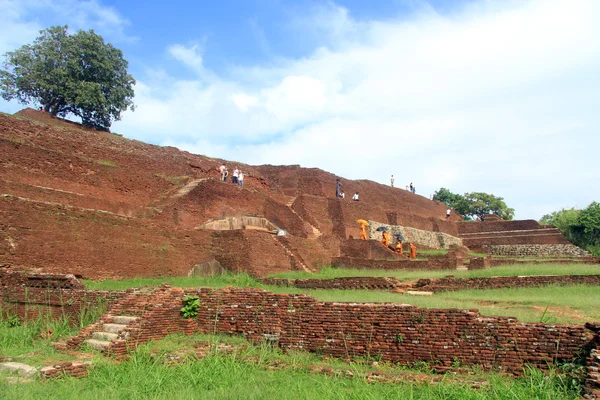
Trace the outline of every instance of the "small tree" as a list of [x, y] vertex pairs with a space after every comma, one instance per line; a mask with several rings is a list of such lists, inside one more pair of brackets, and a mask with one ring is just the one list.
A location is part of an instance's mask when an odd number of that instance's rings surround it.
[[36, 103], [41, 104], [45, 111], [55, 116], [64, 116], [70, 113], [80, 117], [83, 125], [107, 131], [114, 120], [119, 120], [123, 111], [134, 108], [133, 101], [135, 79], [127, 73], [128, 64], [120, 50], [104, 42], [103, 38], [92, 31], [79, 31], [74, 35], [69, 34], [67, 26], [58, 26], [40, 31], [40, 36], [30, 45], [25, 45], [15, 51], [6, 53], [5, 69], [0, 71], [0, 92], [5, 100], [17, 99], [22, 104]]
[[497, 197], [491, 194], [480, 192], [473, 192], [471, 193], [466, 193], [464, 197], [469, 207], [468, 215], [477, 215], [482, 221], [486, 214], [494, 214], [505, 220], [513, 220], [515, 210], [506, 205], [502, 197]]
[[464, 195], [456, 194], [445, 188], [442, 188], [435, 193], [433, 199], [442, 202], [460, 214], [466, 217], [478, 216], [482, 221], [487, 214], [494, 214], [503, 219], [510, 220], [514, 217], [514, 209], [508, 207], [504, 202], [503, 198], [482, 192], [465, 193]]

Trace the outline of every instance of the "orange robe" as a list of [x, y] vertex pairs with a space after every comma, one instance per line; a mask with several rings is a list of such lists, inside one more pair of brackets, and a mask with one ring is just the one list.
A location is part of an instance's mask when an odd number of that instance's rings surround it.
[[398, 254], [402, 254], [403, 250], [402, 242], [400, 241], [398, 241], [395, 248], [395, 252], [400, 253]]
[[412, 244], [410, 246], [410, 258], [416, 258], [416, 246]]
[[388, 247], [389, 243], [389, 237], [388, 233], [384, 231], [382, 234], [382, 244], [386, 247]]
[[367, 240], [366, 227], [365, 225], [361, 225], [360, 228], [360, 239], [363, 240]]

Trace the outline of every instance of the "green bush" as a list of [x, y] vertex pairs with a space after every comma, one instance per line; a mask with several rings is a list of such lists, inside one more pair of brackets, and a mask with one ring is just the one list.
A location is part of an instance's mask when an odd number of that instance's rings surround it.
[[198, 314], [198, 310], [200, 306], [200, 301], [198, 296], [190, 295], [186, 295], [188, 296], [184, 296], [183, 301], [184, 306], [181, 309], [182, 318], [186, 319], [195, 318]]

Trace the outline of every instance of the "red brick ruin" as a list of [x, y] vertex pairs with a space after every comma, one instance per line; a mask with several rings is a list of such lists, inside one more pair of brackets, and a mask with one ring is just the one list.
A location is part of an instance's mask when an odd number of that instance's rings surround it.
[[[244, 335], [254, 341], [268, 340], [285, 349], [300, 348], [342, 357], [373, 356], [404, 364], [427, 360], [441, 370], [450, 366], [456, 357], [463, 363], [518, 373], [526, 363], [545, 368], [548, 363], [571, 359], [597, 339], [597, 331], [580, 326], [520, 323], [512, 318], [483, 317], [475, 310], [422, 309], [403, 305], [321, 303], [306, 295], [278, 295], [254, 289], [216, 290], [209, 289], [183, 290], [164, 287], [150, 292], [86, 290], [77, 278], [108, 279], [219, 274], [225, 271], [244, 272], [258, 278], [285, 271], [317, 272], [326, 265], [340, 268], [446, 270], [489, 268], [501, 264], [525, 262], [524, 256], [546, 257], [557, 263], [600, 263], [572, 244], [555, 228], [532, 221], [508, 221], [464, 222], [456, 212], [446, 221], [446, 206], [419, 195], [366, 180], [348, 180], [322, 170], [297, 166], [252, 166], [235, 162], [245, 173], [244, 187], [219, 181], [219, 165], [234, 163], [184, 152], [172, 147], [158, 147], [105, 132], [87, 130], [28, 108], [12, 116], [0, 114], [0, 152], [2, 156], [0, 186], [0, 264], [13, 266], [0, 269], [2, 306], [28, 319], [44, 311], [55, 316], [78, 313], [101, 302], [111, 306], [108, 313], [68, 342], [67, 347], [75, 347], [93, 335], [113, 338], [109, 351], [123, 356], [132, 345], [175, 332], [218, 332]], [[367, 288], [391, 290], [453, 291], [470, 284], [481, 288], [558, 283], [597, 283], [597, 276], [543, 277], [466, 280], [447, 278], [408, 285], [389, 278], [353, 278], [328, 281], [299, 280], [278, 283], [303, 287]], [[380, 226], [402, 235], [419, 249], [450, 249], [447, 255], [419, 255], [413, 261], [381, 245]], [[203, 304], [198, 320], [182, 320], [178, 312], [183, 294], [198, 293]], [[86, 366], [64, 364], [48, 369], [46, 376], [84, 374]], [[338, 178], [345, 193], [360, 192], [360, 202], [335, 197], [335, 183]], [[358, 219], [369, 221], [368, 240], [360, 241]], [[118, 333], [95, 331], [103, 324], [120, 326]], [[588, 367], [597, 369], [597, 355], [592, 350]], [[130, 313], [131, 319], [121, 318], [118, 311]], [[470, 252], [485, 253], [485, 257], [470, 256]]]

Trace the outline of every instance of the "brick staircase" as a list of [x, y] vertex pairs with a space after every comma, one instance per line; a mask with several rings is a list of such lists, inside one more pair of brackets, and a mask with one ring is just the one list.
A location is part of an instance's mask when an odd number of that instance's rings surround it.
[[322, 236], [323, 234], [318, 228], [308, 221], [307, 221], [299, 214], [295, 211], [293, 207], [292, 207], [297, 197], [292, 197], [286, 204], [287, 207], [295, 214], [306, 224], [311, 228], [312, 232], [312, 236], [309, 236], [309, 239], [311, 239], [315, 240]]
[[113, 321], [110, 323], [102, 323], [102, 331], [96, 331], [92, 333], [92, 337], [83, 341], [98, 350], [104, 351], [110, 348], [111, 342], [119, 339], [126, 340], [129, 336], [129, 332], [124, 331], [132, 322], [138, 321], [138, 317], [132, 316], [112, 316], [108, 315], [106, 318]]
[[294, 250], [289, 242], [285, 237], [281, 236], [273, 236], [273, 238], [278, 244], [282, 246], [286, 253], [289, 257], [292, 268], [297, 269], [301, 269], [305, 271], [310, 273], [314, 273], [319, 272], [311, 267], [308, 267], [304, 261], [298, 253]]

